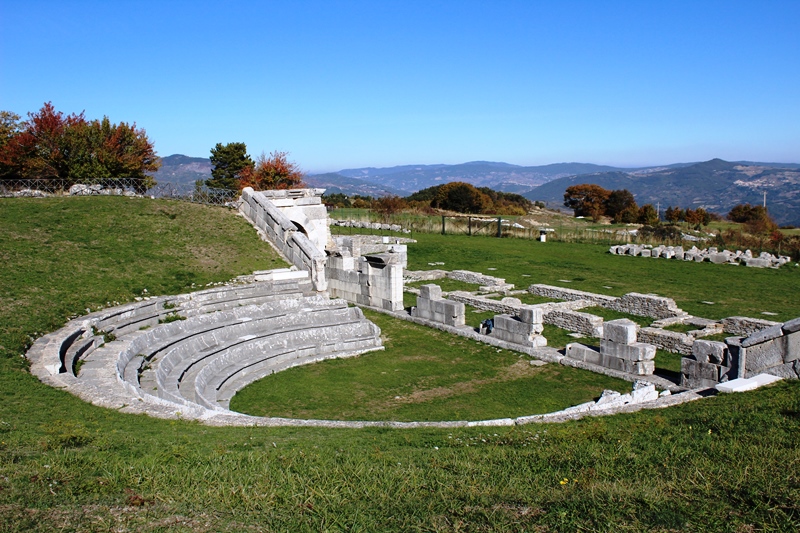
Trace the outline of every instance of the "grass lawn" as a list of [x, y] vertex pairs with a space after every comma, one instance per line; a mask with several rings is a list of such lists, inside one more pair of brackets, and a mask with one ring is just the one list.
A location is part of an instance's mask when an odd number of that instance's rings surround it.
[[[60, 327], [66, 318], [114, 301], [129, 301], [147, 288], [149, 293], [170, 293], [281, 264], [242, 219], [222, 209], [142, 199], [103, 198], [1, 199], [0, 347], [0, 532], [91, 531], [184, 532], [251, 531], [718, 531], [723, 532], [798, 531], [800, 520], [800, 382], [786, 383], [749, 393], [717, 397], [673, 408], [556, 425], [442, 430], [329, 430], [314, 428], [218, 428], [177, 420], [159, 420], [96, 407], [41, 383], [28, 373], [22, 354], [33, 336]], [[465, 248], [460, 266], [483, 272], [492, 265], [533, 275], [528, 283], [573, 279], [573, 286], [593, 290], [616, 283], [615, 292], [646, 289], [649, 280], [691, 312], [687, 301], [714, 300], [725, 314], [752, 314], [754, 294], [770, 309], [799, 316], [794, 270], [758, 271], [721, 267], [686, 291], [681, 273], [670, 283], [659, 261], [640, 261], [654, 269], [629, 276], [598, 248], [562, 245], [548, 258], [540, 248], [526, 257], [519, 242], [471, 240], [485, 255], [470, 265], [471, 248]], [[437, 256], [432, 250], [445, 242], [434, 237], [409, 251]], [[636, 258], [613, 258], [621, 265], [638, 265]], [[457, 268], [454, 249], [445, 268]], [[500, 272], [518, 285], [522, 278]], [[610, 271], [589, 266], [611, 264]], [[705, 265], [691, 264], [693, 274]]]
[[355, 420], [469, 420], [513, 417], [551, 412], [598, 398], [604, 388], [629, 393], [630, 383], [597, 374], [555, 364], [538, 367], [530, 365], [528, 357], [411, 323], [396, 320], [379, 313], [367, 312], [367, 317], [381, 327], [386, 351], [369, 353], [355, 359], [335, 360], [291, 369], [263, 379], [243, 389], [232, 400], [231, 409], [255, 415], [269, 416]]

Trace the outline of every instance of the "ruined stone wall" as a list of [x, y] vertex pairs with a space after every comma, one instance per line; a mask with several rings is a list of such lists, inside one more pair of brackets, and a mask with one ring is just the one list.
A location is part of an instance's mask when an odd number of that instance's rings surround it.
[[392, 311], [398, 311], [403, 309], [403, 269], [399, 261], [394, 263], [391, 254], [382, 254], [374, 256], [356, 258], [334, 254], [329, 257], [327, 266], [328, 290], [332, 297], [341, 298], [357, 304], [370, 306]]
[[412, 308], [412, 316], [457, 327], [465, 325], [465, 307], [463, 303], [445, 299], [442, 298], [442, 292], [440, 286], [433, 284], [420, 286], [420, 293], [417, 298], [417, 303], [416, 307]]
[[675, 332], [658, 328], [648, 327], [643, 327], [638, 332], [637, 337], [638, 341], [654, 345], [658, 348], [674, 353], [678, 353], [684, 355], [688, 355], [692, 353], [692, 346], [695, 339], [691, 336], [684, 333]]
[[261, 231], [284, 256], [287, 260], [297, 267], [309, 272], [315, 288], [319, 291], [327, 290], [327, 282], [325, 274], [326, 255], [323, 250], [319, 249], [274, 203], [261, 193], [254, 192], [252, 188], [247, 187], [243, 190], [239, 210], [257, 229]]
[[721, 322], [723, 327], [723, 331], [732, 335], [743, 336], [748, 336], [761, 330], [777, 325], [777, 322], [746, 317], [737, 317], [725, 317]]
[[608, 296], [582, 291], [541, 284], [532, 284], [527, 290], [532, 294], [549, 298], [572, 301], [579, 300], [587, 300], [592, 302], [597, 305], [607, 307], [617, 298]]
[[568, 331], [580, 333], [587, 336], [600, 338], [603, 334], [603, 318], [587, 313], [565, 309], [552, 309], [544, 313], [543, 319], [545, 324], [553, 325], [560, 328]]
[[530, 306], [524, 306], [515, 315], [507, 314], [496, 315], [493, 320], [494, 328], [490, 334], [491, 336], [507, 342], [530, 347], [542, 347], [547, 345], [546, 338], [540, 334], [543, 332], [542, 313], [541, 309]]
[[628, 293], [606, 305], [607, 308], [634, 315], [659, 319], [678, 316], [685, 316], [688, 314], [676, 306], [673, 299], [654, 295], [635, 293]]
[[486, 291], [495, 291], [502, 292], [514, 289], [514, 284], [507, 284], [504, 279], [486, 275], [480, 273], [464, 270], [455, 270], [447, 273], [447, 278], [468, 283], [479, 285], [480, 289]]

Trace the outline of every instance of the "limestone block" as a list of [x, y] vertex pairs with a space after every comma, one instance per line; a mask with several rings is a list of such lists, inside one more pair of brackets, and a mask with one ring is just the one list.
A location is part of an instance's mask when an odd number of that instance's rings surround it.
[[800, 317], [786, 322], [782, 325], [783, 332], [786, 334], [792, 333], [800, 331]]
[[798, 365], [797, 361], [793, 361], [764, 370], [766, 375], [767, 374], [787, 379], [797, 379], [800, 374], [800, 365]]
[[593, 364], [600, 365], [602, 364], [602, 357], [600, 352], [579, 343], [571, 343], [566, 346], [565, 354], [572, 359], [582, 361]]
[[654, 258], [658, 258], [661, 256], [662, 252], [659, 248], [653, 248], [655, 249], [651, 250], [651, 257]]
[[655, 385], [646, 381], [638, 380], [634, 382], [631, 396], [634, 402], [652, 401], [658, 398], [659, 394], [655, 387]]
[[641, 252], [641, 256], [644, 257], [652, 257], [652, 250], [646, 249], [642, 249]]
[[786, 351], [786, 337], [781, 337], [756, 345], [744, 348], [745, 354], [745, 378], [758, 373], [766, 369], [783, 364]]
[[715, 382], [718, 382], [719, 376], [718, 366], [710, 363], [703, 363], [687, 357], [681, 358], [681, 373], [693, 379], [702, 379]]
[[781, 325], [775, 325], [754, 333], [742, 341], [741, 345], [744, 347], [748, 347], [768, 341], [783, 336], [783, 331]]
[[685, 259], [685, 255], [684, 252], [680, 251], [675, 251], [673, 257], [677, 260], [683, 260]]
[[787, 363], [794, 361], [800, 360], [800, 331], [787, 334], [785, 337], [786, 341], [784, 360]]
[[662, 256], [667, 259], [670, 259], [676, 256], [675, 252], [672, 250], [664, 250], [666, 251], [662, 252]]
[[420, 292], [419, 297], [426, 299], [440, 299], [443, 297], [441, 295], [442, 291], [440, 286], [433, 284], [428, 284], [420, 286]]
[[656, 349], [654, 345], [643, 343], [633, 343], [628, 345], [611, 342], [604, 339], [601, 340], [600, 351], [602, 354], [620, 358], [630, 361], [645, 361], [654, 360]]
[[721, 264], [727, 262], [730, 258], [729, 253], [723, 252], [721, 253], [712, 253], [709, 257], [711, 262], [715, 264]]
[[519, 310], [518, 315], [520, 320], [526, 323], [539, 324], [543, 324], [543, 312], [541, 308], [537, 307], [524, 307]]
[[653, 375], [655, 368], [654, 361], [638, 361], [633, 363], [632, 369], [630, 373], [638, 375]]
[[620, 344], [631, 344], [635, 342], [637, 337], [638, 325], [629, 319], [620, 319], [605, 322], [603, 330], [603, 339]]
[[768, 259], [756, 258], [746, 258], [745, 261], [746, 266], [748, 267], [765, 268], [770, 266], [770, 262]]
[[716, 388], [719, 392], [729, 393], [750, 391], [762, 386], [773, 383], [780, 380], [782, 378], [764, 374], [760, 374], [750, 378], [739, 378], [726, 383], [717, 385]]
[[692, 345], [692, 354], [697, 361], [702, 362], [708, 362], [716, 364], [726, 364], [727, 346], [722, 342], [703, 340], [696, 340]]
[[601, 362], [602, 366], [610, 369], [628, 373], [630, 373], [632, 369], [632, 362], [627, 360], [615, 357], [601, 353]]
[[705, 261], [706, 257], [704, 254], [701, 253], [694, 256], [694, 261], [697, 262], [701, 262]]

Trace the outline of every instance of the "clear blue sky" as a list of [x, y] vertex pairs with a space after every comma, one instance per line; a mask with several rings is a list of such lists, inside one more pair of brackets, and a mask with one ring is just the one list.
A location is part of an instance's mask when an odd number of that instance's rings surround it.
[[306, 171], [317, 172], [351, 167], [460, 162], [484, 160], [530, 165], [569, 161], [634, 166], [712, 159], [800, 162], [800, 1], [520, 1], [225, 1], [140, 1], [0, 0], [0, 108], [24, 115], [51, 100], [58, 110], [135, 123], [146, 129], [160, 155], [181, 154], [205, 157], [217, 142], [245, 141], [251, 154], [283, 150]]

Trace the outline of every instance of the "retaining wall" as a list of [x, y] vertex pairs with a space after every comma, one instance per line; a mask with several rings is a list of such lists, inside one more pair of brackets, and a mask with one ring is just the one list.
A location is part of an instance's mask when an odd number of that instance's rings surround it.
[[263, 195], [248, 187], [243, 190], [239, 210], [256, 228], [264, 233], [270, 241], [284, 256], [291, 263], [301, 269], [308, 271], [315, 288], [319, 291], [328, 290], [325, 272], [326, 255], [312, 243], [310, 239], [277, 207]]

